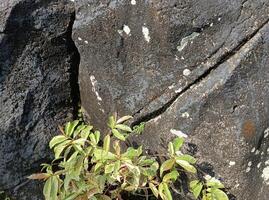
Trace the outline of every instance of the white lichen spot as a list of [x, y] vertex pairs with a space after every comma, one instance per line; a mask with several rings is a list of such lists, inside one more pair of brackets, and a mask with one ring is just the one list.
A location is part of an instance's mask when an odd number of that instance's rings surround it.
[[252, 169], [249, 167], [247, 167], [246, 172], [247, 173]]
[[184, 69], [183, 72], [184, 77], [185, 76], [189, 76], [191, 73], [192, 72], [188, 69]]
[[234, 166], [236, 162], [234, 161], [230, 161], [229, 164], [229, 166]]
[[186, 134], [179, 130], [171, 129], [170, 132], [171, 133], [179, 137], [186, 138], [188, 137]]
[[269, 166], [268, 166], [264, 168], [263, 171], [262, 175], [261, 176], [263, 179], [266, 185], [269, 185]]
[[261, 151], [257, 150], [255, 151], [255, 155], [258, 155], [260, 152]]
[[147, 42], [150, 42], [150, 38], [151, 39], [149, 34], [149, 30], [146, 26], [142, 26], [142, 31], [144, 38]]
[[180, 93], [182, 90], [182, 88], [178, 88], [180, 89], [175, 90], [175, 93]]
[[128, 35], [129, 35], [131, 31], [129, 27], [126, 25], [123, 26], [123, 31]]
[[248, 163], [248, 167], [251, 167], [252, 166], [252, 162], [250, 160]]
[[265, 165], [269, 165], [269, 161], [268, 159], [265, 163]]
[[174, 84], [173, 84], [169, 86], [168, 89], [173, 89], [174, 88]]
[[182, 55], [181, 58], [181, 60], [184, 60], [185, 59]]
[[184, 118], [189, 118], [189, 116], [190, 116], [188, 112], [184, 112], [184, 114], [183, 112], [181, 116]]
[[214, 26], [213, 25], [213, 23], [210, 23], [210, 27]]
[[257, 168], [259, 169], [261, 165], [261, 162], [257, 164]]
[[237, 188], [241, 185], [239, 183], [235, 185], [235, 188]]
[[219, 16], [218, 21], [221, 21], [221, 17], [220, 18]]
[[78, 40], [81, 41], [83, 39], [80, 37], [78, 37]]
[[267, 150], [267, 153], [269, 153], [269, 147]]
[[118, 30], [118, 32], [122, 37], [123, 35], [123, 30]]
[[86, 40], [83, 42], [86, 44], [88, 44], [88, 41]]
[[134, 5], [136, 5], [136, 0], [131, 0], [131, 4]]
[[255, 148], [254, 146], [251, 151], [251, 153], [254, 153], [256, 149]]
[[192, 34], [184, 38], [180, 41], [180, 45], [178, 47], [177, 45], [177, 50], [180, 51], [181, 51], [187, 46], [188, 42], [194, 40], [198, 35], [199, 37], [199, 33], [195, 32], [192, 33]]
[[96, 89], [96, 87], [97, 81], [93, 75], [91, 75], [90, 78], [92, 86], [92, 90], [95, 94], [97, 98], [97, 100], [102, 101], [102, 99]]
[[269, 134], [269, 128], [267, 128], [264, 132], [264, 138], [267, 138]]

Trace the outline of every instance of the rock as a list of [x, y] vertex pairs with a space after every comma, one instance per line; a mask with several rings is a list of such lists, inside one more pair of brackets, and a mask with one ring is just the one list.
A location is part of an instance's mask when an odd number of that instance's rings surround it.
[[47, 162], [51, 157], [51, 152], [48, 147], [48, 142], [54, 134], [58, 134], [58, 130], [57, 126], [63, 124], [65, 120], [68, 116], [72, 116], [74, 108], [78, 98], [77, 89], [77, 69], [79, 60], [79, 56], [71, 38], [72, 25], [74, 20], [74, 4], [68, 1], [52, 0], [46, 1], [38, 0], [34, 1], [22, 0], [5, 0], [0, 2], [0, 116], [0, 186], [0, 190], [7, 190], [14, 199], [26, 200], [43, 199], [41, 182], [36, 182], [30, 181], [25, 178], [35, 172], [39, 172], [41, 163]]
[[[104, 129], [104, 122], [113, 111], [117, 111], [121, 115], [132, 114], [135, 118], [133, 125], [143, 121], [147, 122], [145, 134], [134, 139], [152, 151], [162, 151], [168, 141], [174, 136], [170, 134], [170, 129], [178, 129], [190, 135], [187, 141], [198, 150], [196, 154], [202, 167], [209, 166], [215, 176], [223, 179], [229, 191], [240, 200], [250, 200], [254, 199], [268, 200], [269, 190], [266, 186], [267, 181], [266, 170], [266, 155], [251, 153], [252, 148], [261, 150], [261, 143], [264, 149], [268, 148], [269, 143], [263, 139], [264, 131], [269, 125], [269, 88], [267, 81], [269, 77], [268, 58], [269, 49], [268, 26], [269, 1], [265, 0], [250, 1], [237, 0], [215, 1], [208, 0], [192, 1], [159, 0], [137, 1], [135, 5], [130, 1], [103, 0], [105, 1], [76, 1], [77, 14], [74, 26], [73, 37], [81, 56], [79, 79], [82, 106], [86, 111], [90, 121], [100, 129]], [[261, 161], [260, 169], [252, 168]]]

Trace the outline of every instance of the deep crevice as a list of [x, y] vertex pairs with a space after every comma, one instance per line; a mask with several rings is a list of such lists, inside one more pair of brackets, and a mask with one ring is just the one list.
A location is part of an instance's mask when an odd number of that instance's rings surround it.
[[[267, 19], [264, 23], [251, 34], [242, 39], [237, 46], [236, 46], [230, 51], [225, 54], [222, 55], [214, 65], [207, 70], [195, 80], [185, 88], [179, 93], [178, 93], [169, 101], [160, 108], [139, 118], [132, 123], [132, 127], [139, 124], [143, 122], [147, 122], [157, 117], [165, 112], [175, 101], [178, 97], [189, 90], [190, 88], [199, 83], [210, 74], [212, 70], [216, 69], [217, 67], [225, 62], [237, 53], [241, 48], [243, 46], [259, 32], [269, 21], [269, 19]], [[144, 109], [145, 108], [141, 108], [137, 113]]]
[[66, 36], [68, 48], [68, 51], [71, 52], [71, 64], [69, 74], [70, 72], [70, 81], [69, 79], [71, 90], [71, 99], [73, 110], [73, 117], [75, 120], [78, 116], [78, 114], [80, 107], [80, 93], [78, 81], [79, 72], [80, 56], [79, 52], [72, 38], [72, 32], [73, 26], [75, 19], [75, 12], [73, 12], [71, 16], [70, 22], [66, 33], [67, 34]]

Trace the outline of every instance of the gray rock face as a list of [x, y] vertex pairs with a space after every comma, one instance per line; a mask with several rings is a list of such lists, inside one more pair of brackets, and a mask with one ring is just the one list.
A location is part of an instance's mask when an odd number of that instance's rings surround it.
[[40, 171], [40, 163], [47, 162], [50, 157], [50, 152], [48, 148], [48, 142], [52, 136], [58, 133], [57, 126], [63, 123], [69, 112], [72, 116], [73, 108], [73, 104], [77, 103], [76, 97], [72, 98], [75, 93], [76, 74], [79, 58], [75, 47], [71, 39], [72, 24], [74, 20], [74, 5], [68, 1], [59, 1], [51, 0], [47, 1], [39, 0], [35, 1], [21, 0], [5, 0], [0, 2], [0, 123], [0, 190], [9, 190], [16, 199], [42, 199], [42, 188], [38, 187], [37, 182], [28, 181], [26, 177], [35, 172]]
[[112, 112], [116, 111], [121, 115], [131, 114], [135, 117], [134, 124], [143, 121], [147, 121], [146, 134], [134, 139], [153, 151], [162, 151], [163, 147], [173, 136], [169, 129], [181, 130], [190, 136], [187, 141], [197, 148], [196, 154], [202, 167], [206, 161], [208, 166], [212, 166], [213, 175], [223, 179], [230, 192], [240, 200], [250, 200], [254, 199], [267, 200], [269, 195], [268, 178], [268, 148], [269, 144], [264, 132], [269, 125], [269, 87], [268, 83], [269, 73], [269, 22], [269, 0], [250, 1], [246, 0], [234, 0], [218, 1], [214, 0], [173, 1], [150, 0], [144, 1], [80, 1], [76, 2], [77, 18], [75, 22], [73, 36], [81, 56], [79, 79], [82, 105], [86, 111], [91, 122], [102, 129], [105, 121]]

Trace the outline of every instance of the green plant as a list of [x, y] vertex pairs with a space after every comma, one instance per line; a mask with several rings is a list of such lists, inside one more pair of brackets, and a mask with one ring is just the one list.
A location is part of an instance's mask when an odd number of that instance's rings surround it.
[[141, 124], [131, 129], [125, 122], [133, 117], [127, 116], [117, 119], [113, 116], [109, 118], [108, 126], [110, 130], [108, 134], [100, 141], [101, 135], [99, 131], [94, 131], [93, 126], [85, 124], [83, 121], [79, 120], [67, 123], [64, 129], [61, 129], [62, 134], [54, 137], [49, 144], [50, 148], [53, 149], [55, 157], [51, 164], [43, 164], [44, 173], [33, 174], [28, 178], [33, 179], [41, 179], [46, 180], [43, 191], [46, 200], [99, 200], [122, 199], [122, 194], [127, 192], [133, 194], [144, 193], [146, 197], [151, 194], [158, 198], [165, 200], [172, 200], [172, 189], [175, 188], [174, 184], [179, 178], [182, 173], [188, 174], [192, 180], [190, 183], [190, 190], [196, 199], [209, 200], [228, 200], [227, 196], [221, 189], [225, 187], [217, 180], [213, 178], [201, 180], [192, 179], [197, 176], [196, 159], [188, 154], [183, 154], [180, 150], [184, 142], [183, 137], [178, 137], [168, 144], [168, 151], [167, 155], [144, 155], [142, 146], [136, 148], [129, 146], [127, 149], [122, 147], [122, 143], [128, 144], [128, 136], [131, 134], [141, 134], [145, 125]]
[[0, 199], [3, 200], [11, 200], [4, 191], [0, 191]]

